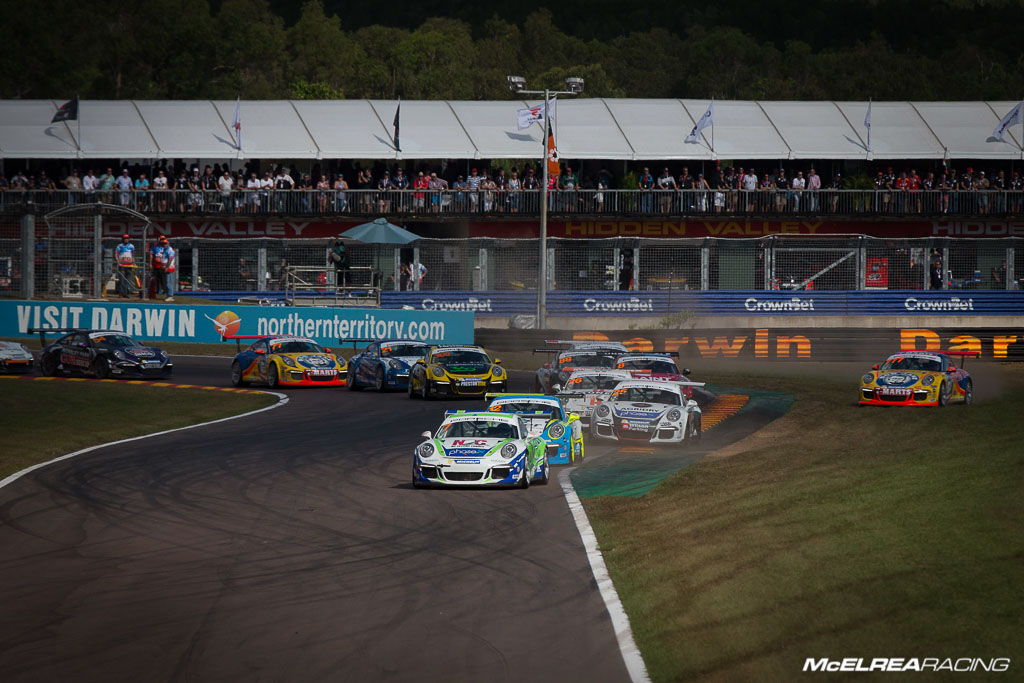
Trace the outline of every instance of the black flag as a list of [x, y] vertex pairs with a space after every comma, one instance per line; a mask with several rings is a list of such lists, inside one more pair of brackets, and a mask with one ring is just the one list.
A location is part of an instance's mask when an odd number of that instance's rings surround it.
[[77, 96], [76, 98], [65, 103], [58, 108], [51, 121], [51, 124], [63, 121], [74, 120], [78, 120], [78, 114], [79, 102]]
[[400, 106], [401, 102], [399, 98], [393, 123], [394, 129], [394, 142], [396, 150], [400, 152], [401, 150], [399, 137], [400, 119]]

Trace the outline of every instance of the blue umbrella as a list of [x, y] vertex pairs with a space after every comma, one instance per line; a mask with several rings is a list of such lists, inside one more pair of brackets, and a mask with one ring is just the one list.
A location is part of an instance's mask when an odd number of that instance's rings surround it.
[[377, 218], [370, 222], [359, 225], [341, 233], [340, 237], [357, 240], [365, 243], [378, 244], [404, 245], [419, 239], [419, 236], [389, 222], [383, 218]]

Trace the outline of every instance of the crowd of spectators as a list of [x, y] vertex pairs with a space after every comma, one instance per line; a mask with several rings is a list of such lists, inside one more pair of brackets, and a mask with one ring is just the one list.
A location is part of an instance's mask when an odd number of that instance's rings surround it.
[[[0, 200], [75, 203], [101, 201], [157, 213], [319, 214], [334, 213], [516, 213], [537, 210], [541, 175], [532, 163], [517, 169], [471, 169], [464, 175], [424, 167], [408, 173], [401, 167], [362, 168], [354, 164], [349, 172], [321, 173], [318, 165], [308, 173], [298, 173], [282, 165], [261, 171], [256, 165], [234, 170], [220, 164], [189, 167], [164, 163], [150, 167], [88, 169], [82, 175], [77, 168], [55, 179], [42, 170], [32, 175], [22, 170], [9, 178], [0, 173]], [[605, 168], [581, 177], [571, 165], [564, 165], [559, 174], [549, 176], [550, 209], [567, 213], [714, 214], [766, 214], [793, 213], [962, 214], [1019, 213], [1024, 207], [1024, 179], [1019, 171], [1002, 169], [987, 171], [966, 167], [962, 172], [946, 165], [918, 173], [916, 168], [878, 170], [851, 183], [839, 172], [823, 178], [812, 165], [804, 169], [736, 167], [714, 164], [706, 176], [703, 167], [692, 174], [687, 166], [677, 173], [664, 166], [660, 172], [645, 166], [616, 180]], [[858, 189], [855, 195], [838, 190]]]

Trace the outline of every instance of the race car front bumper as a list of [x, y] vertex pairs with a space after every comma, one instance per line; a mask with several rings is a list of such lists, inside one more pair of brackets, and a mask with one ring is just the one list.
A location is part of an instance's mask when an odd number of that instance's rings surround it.
[[0, 360], [0, 374], [23, 374], [30, 373], [33, 368], [33, 361], [27, 359], [25, 360]]
[[500, 462], [487, 458], [477, 463], [421, 462], [418, 457], [414, 458], [413, 475], [415, 481], [419, 484], [427, 486], [475, 486], [504, 487], [517, 485], [522, 478], [522, 470], [526, 463], [526, 456], [520, 456], [510, 461]]
[[347, 382], [347, 371], [342, 371], [335, 374], [315, 374], [307, 371], [290, 369], [279, 376], [279, 384], [286, 386], [346, 386]]
[[162, 365], [151, 364], [142, 364], [130, 361], [116, 361], [110, 364], [110, 377], [160, 378], [167, 378], [173, 375], [174, 367], [173, 363], [166, 363]]
[[939, 406], [939, 398], [937, 392], [919, 389], [911, 390], [909, 394], [903, 395], [890, 395], [882, 394], [873, 389], [861, 389], [861, 395], [859, 401], [860, 405], [907, 406]]
[[678, 443], [684, 440], [684, 432], [683, 423], [658, 423], [645, 430], [625, 429], [621, 420], [615, 420], [615, 422], [597, 421], [593, 424], [592, 434], [601, 439], [617, 441], [625, 441], [651, 443], [655, 444], [662, 443]]
[[465, 381], [429, 380], [436, 396], [453, 398], [466, 397], [482, 398], [488, 393], [502, 393], [506, 391], [506, 379], [498, 381], [482, 380], [479, 384], [471, 383]]

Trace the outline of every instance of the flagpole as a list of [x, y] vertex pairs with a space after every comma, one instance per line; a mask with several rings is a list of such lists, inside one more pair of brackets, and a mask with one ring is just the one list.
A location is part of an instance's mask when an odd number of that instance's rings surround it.
[[713, 154], [713, 159], [717, 156], [715, 151], [714, 134], [715, 129], [714, 125], [713, 110], [714, 99], [712, 99], [711, 104], [712, 109], [711, 126], [712, 129], [711, 134], [711, 150]]
[[550, 124], [549, 111], [549, 90], [545, 88], [543, 109], [544, 115], [544, 128], [541, 136], [542, 142], [542, 176], [541, 199], [539, 232], [541, 237], [539, 246], [540, 254], [536, 329], [546, 329], [546, 302], [547, 272], [547, 237], [548, 227], [547, 223], [548, 185], [549, 181], [548, 164], [548, 144]]
[[76, 145], [80, 156], [82, 152], [81, 137], [81, 107], [79, 94], [76, 94], [76, 111], [77, 133]]

